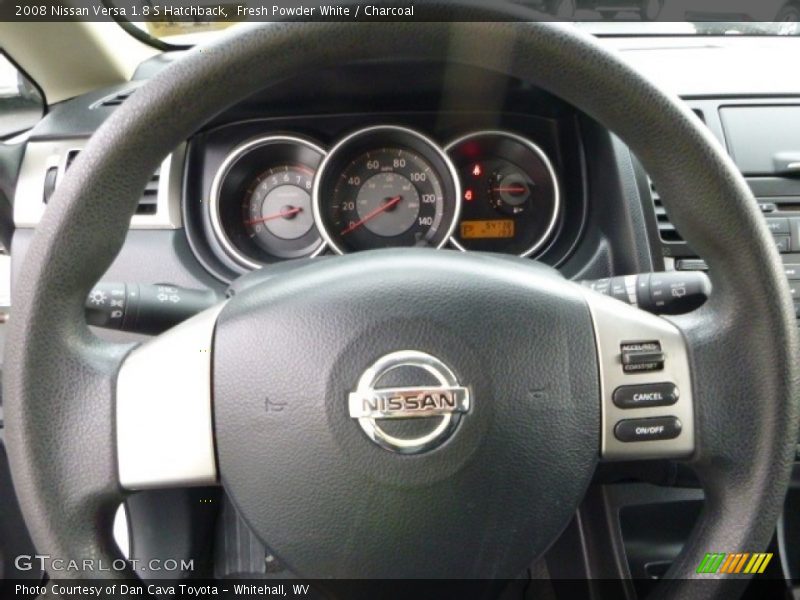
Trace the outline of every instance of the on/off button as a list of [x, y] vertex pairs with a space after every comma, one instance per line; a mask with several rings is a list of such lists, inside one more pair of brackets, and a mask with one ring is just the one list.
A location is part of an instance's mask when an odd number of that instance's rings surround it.
[[653, 418], [624, 420], [617, 423], [614, 430], [615, 437], [622, 442], [641, 442], [674, 439], [679, 436], [682, 429], [681, 421], [675, 417], [657, 417]]

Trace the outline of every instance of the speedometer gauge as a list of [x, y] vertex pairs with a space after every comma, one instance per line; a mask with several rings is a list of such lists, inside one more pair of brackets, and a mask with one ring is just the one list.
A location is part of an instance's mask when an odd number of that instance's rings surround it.
[[437, 248], [445, 244], [458, 219], [460, 190], [455, 170], [444, 152], [431, 141], [420, 134], [403, 127], [382, 126], [362, 130], [350, 135], [336, 145], [322, 164], [314, 188], [314, 213], [322, 234], [330, 246], [339, 254], [374, 248], [426, 246]]

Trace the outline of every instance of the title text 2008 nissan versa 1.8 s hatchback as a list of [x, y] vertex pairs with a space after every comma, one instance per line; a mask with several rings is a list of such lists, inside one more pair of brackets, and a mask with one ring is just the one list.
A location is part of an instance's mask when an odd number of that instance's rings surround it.
[[[800, 54], [796, 4], [733, 1], [700, 23], [680, 1], [631, 2], [612, 7], [580, 2], [333, 2], [164, 0], [47, 1], [0, 6], [0, 340], [3, 344], [0, 433], [0, 594], [4, 598], [547, 598], [789, 599], [800, 596], [800, 495], [792, 477], [798, 442], [798, 304], [800, 297]], [[661, 14], [680, 14], [686, 21], [659, 22]]]

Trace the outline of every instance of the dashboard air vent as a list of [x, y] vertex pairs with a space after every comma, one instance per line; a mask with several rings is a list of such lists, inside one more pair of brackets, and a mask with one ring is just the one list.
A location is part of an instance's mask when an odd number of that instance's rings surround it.
[[136, 88], [125, 90], [103, 98], [91, 106], [91, 108], [95, 109], [99, 107], [116, 107], [124, 103], [136, 90]]
[[661, 198], [651, 179], [648, 177], [649, 188], [653, 203], [660, 237], [662, 241], [670, 243], [682, 242], [683, 240], [680, 235], [672, 224], [663, 205]]
[[80, 152], [80, 150], [70, 150], [67, 154], [67, 158], [66, 158], [64, 170], [66, 171], [72, 164]]
[[[670, 221], [660, 196], [651, 178], [647, 177], [649, 190], [653, 203], [660, 239], [666, 243], [683, 243], [683, 239]], [[699, 119], [705, 123], [704, 113], [698, 109], [692, 109]]]
[[157, 169], [153, 176], [148, 180], [136, 210], [136, 215], [152, 215], [156, 213], [157, 209], [157, 201], [160, 173], [160, 169]]
[[[155, 215], [157, 211], [158, 190], [160, 175], [160, 168], [158, 168], [148, 181], [144, 189], [135, 213], [137, 215]], [[67, 155], [64, 167], [65, 172], [70, 167], [74, 160], [80, 152], [79, 150], [71, 150]]]

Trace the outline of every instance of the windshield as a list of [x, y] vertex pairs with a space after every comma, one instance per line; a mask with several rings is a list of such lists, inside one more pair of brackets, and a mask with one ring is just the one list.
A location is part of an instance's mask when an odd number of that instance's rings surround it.
[[[599, 36], [671, 36], [704, 35], [792, 36], [800, 34], [800, 22], [793, 21], [779, 22], [663, 22], [606, 21], [602, 22], [586, 21], [573, 23], [577, 27]], [[190, 22], [139, 22], [131, 22], [149, 37], [173, 45], [193, 45], [207, 41], [225, 31], [243, 23], [194, 21]]]
[[[785, 0], [619, 0], [612, 2], [605, 0], [510, 0], [517, 10], [527, 8], [560, 20], [572, 22], [578, 27], [596, 35], [609, 36], [657, 36], [724, 35], [773, 36], [800, 34], [800, 4]], [[133, 0], [139, 7], [138, 18], [129, 18], [132, 25], [149, 38], [172, 45], [192, 45], [209, 39], [245, 21], [274, 20], [295, 14], [293, 10], [302, 9], [310, 21], [320, 18], [321, 7], [312, 3], [301, 3], [296, 0], [273, 0], [268, 6], [246, 0], [231, 3], [191, 2], [200, 11], [205, 5], [213, 16], [158, 13], [160, 6], [152, 0]], [[407, 20], [426, 20], [425, 2], [405, 0], [392, 4], [417, 8]], [[110, 0], [117, 5], [130, 5], [131, 0]], [[224, 10], [224, 16], [219, 16], [207, 7]]]

